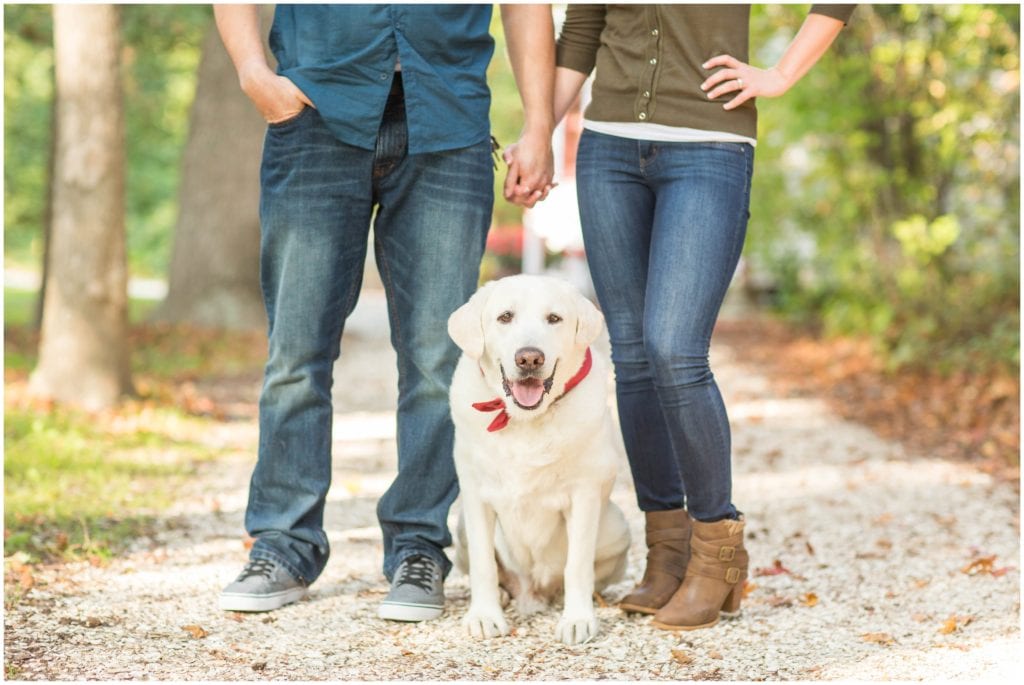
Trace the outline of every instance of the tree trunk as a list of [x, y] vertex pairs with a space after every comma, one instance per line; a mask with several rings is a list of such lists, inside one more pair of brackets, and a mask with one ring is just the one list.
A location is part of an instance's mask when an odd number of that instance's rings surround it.
[[124, 121], [120, 66], [120, 32], [118, 8], [110, 5], [65, 5], [53, 6], [57, 111], [57, 154], [55, 162], [53, 222], [38, 364], [29, 383], [34, 394], [95, 411], [110, 406], [131, 390], [130, 361], [127, 340], [127, 279], [124, 207], [125, 188]]
[[188, 138], [182, 158], [178, 216], [169, 273], [168, 296], [152, 318], [219, 328], [246, 329], [266, 327], [266, 319], [259, 282], [259, 170], [266, 124], [249, 99], [241, 92], [234, 67], [212, 26], [204, 41]]

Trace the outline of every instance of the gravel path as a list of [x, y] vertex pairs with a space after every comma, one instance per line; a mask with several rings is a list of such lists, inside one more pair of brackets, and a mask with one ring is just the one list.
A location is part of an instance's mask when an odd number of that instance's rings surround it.
[[[906, 453], [860, 426], [840, 420], [816, 399], [775, 397], [766, 379], [737, 360], [734, 349], [718, 345], [713, 359], [734, 427], [735, 502], [747, 514], [752, 585], [740, 618], [707, 630], [678, 635], [652, 628], [646, 618], [627, 617], [612, 606], [599, 609], [601, 634], [589, 644], [569, 648], [553, 640], [557, 609], [521, 621], [509, 608], [513, 636], [477, 643], [463, 636], [460, 621], [468, 605], [468, 579], [455, 570], [445, 586], [450, 606], [442, 619], [418, 625], [378, 621], [375, 608], [388, 589], [380, 571], [381, 545], [374, 504], [392, 478], [394, 466], [394, 364], [377, 300], [368, 292], [347, 332], [336, 381], [335, 464], [326, 522], [334, 555], [307, 600], [266, 615], [225, 614], [216, 609], [217, 591], [237, 574], [245, 560], [242, 519], [257, 432], [252, 422], [226, 424], [209, 436], [210, 443], [229, 448], [228, 456], [209, 465], [150, 539], [106, 567], [75, 565], [37, 571], [37, 585], [5, 618], [5, 660], [10, 678], [29, 680], [451, 680], [866, 680], [1011, 679], [1021, 667], [1019, 580], [1020, 550], [1019, 497], [1014, 489], [969, 466]], [[627, 580], [609, 589], [605, 598], [613, 605], [642, 573], [643, 531], [624, 461], [613, 497], [632, 520], [634, 539]]]

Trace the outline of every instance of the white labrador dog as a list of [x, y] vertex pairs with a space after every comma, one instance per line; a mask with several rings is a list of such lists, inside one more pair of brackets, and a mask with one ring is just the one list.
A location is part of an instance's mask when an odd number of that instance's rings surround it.
[[622, 578], [631, 536], [622, 511], [609, 500], [619, 458], [607, 403], [608, 361], [590, 347], [604, 330], [601, 313], [571, 285], [552, 277], [512, 276], [485, 285], [448, 319], [449, 334], [464, 352], [454, 373], [450, 395], [455, 432], [454, 456], [461, 489], [462, 511], [457, 538], [457, 564], [470, 575], [471, 603], [463, 624], [473, 637], [493, 637], [509, 633], [501, 602], [500, 584], [515, 600], [520, 616], [534, 613], [564, 591], [564, 609], [555, 636], [567, 645], [588, 641], [598, 632], [592, 594]]

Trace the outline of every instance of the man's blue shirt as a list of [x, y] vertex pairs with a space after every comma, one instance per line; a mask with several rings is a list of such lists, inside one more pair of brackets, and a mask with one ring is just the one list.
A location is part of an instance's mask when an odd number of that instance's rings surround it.
[[489, 120], [490, 94], [485, 75], [495, 44], [489, 33], [492, 5], [423, 5], [419, 4], [337, 5], [277, 4], [269, 43], [278, 63], [278, 73], [291, 79], [312, 101], [333, 133], [344, 143], [373, 150], [396, 65], [400, 59], [408, 129], [408, 153], [413, 154], [462, 148], [485, 141], [490, 133]]

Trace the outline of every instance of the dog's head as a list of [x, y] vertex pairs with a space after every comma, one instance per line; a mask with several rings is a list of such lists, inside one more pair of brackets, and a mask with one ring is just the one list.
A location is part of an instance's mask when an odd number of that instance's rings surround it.
[[507, 411], [524, 416], [536, 416], [562, 393], [565, 382], [580, 370], [588, 346], [599, 336], [604, 324], [603, 316], [593, 304], [568, 283], [552, 277], [517, 275], [486, 283], [467, 302], [450, 316], [448, 323], [449, 335], [468, 357], [477, 361], [486, 381], [506, 402]]

